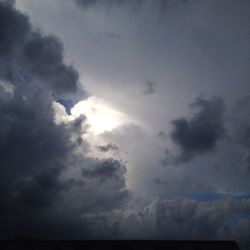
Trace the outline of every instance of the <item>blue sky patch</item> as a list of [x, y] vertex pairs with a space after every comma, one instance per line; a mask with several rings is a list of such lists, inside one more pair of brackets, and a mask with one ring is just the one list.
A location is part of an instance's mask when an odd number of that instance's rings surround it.
[[72, 100], [60, 98], [55, 102], [57, 102], [63, 106], [64, 106], [65, 110], [68, 115], [71, 115], [71, 108], [73, 107], [73, 103]]

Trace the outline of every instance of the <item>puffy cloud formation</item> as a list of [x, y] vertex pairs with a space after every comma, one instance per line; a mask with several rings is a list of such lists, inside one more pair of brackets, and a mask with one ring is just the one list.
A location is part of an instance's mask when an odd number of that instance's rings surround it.
[[214, 97], [210, 100], [201, 98], [197, 98], [189, 107], [199, 109], [191, 118], [181, 118], [173, 120], [172, 123], [174, 128], [170, 136], [174, 143], [176, 143], [180, 150], [180, 154], [175, 161], [178, 163], [184, 162], [190, 160], [196, 156], [215, 150], [216, 145], [219, 140], [223, 137], [225, 133], [224, 124], [224, 104], [222, 99], [218, 97]]
[[72, 66], [65, 65], [63, 61], [63, 46], [59, 40], [52, 35], [44, 36], [37, 30], [33, 30], [28, 18], [17, 10], [15, 8], [13, 1], [3, 1], [1, 3], [0, 24], [1, 22], [0, 33], [1, 37], [0, 44], [0, 49], [1, 55], [0, 64], [1, 68], [0, 72], [2, 79], [10, 81], [15, 85], [18, 77], [17, 72], [21, 72], [22, 76], [27, 75], [37, 82], [41, 80], [42, 87], [47, 88], [52, 91], [54, 95], [76, 94], [79, 87], [78, 78], [78, 74]]
[[99, 145], [95, 147], [101, 152], [105, 153], [111, 151], [115, 151], [119, 149], [115, 144], [108, 143], [107, 145]]
[[243, 230], [249, 227], [249, 218], [250, 204], [248, 199], [236, 200], [231, 197], [225, 197], [220, 199], [212, 201], [200, 202], [195, 200], [179, 198], [173, 199], [155, 199], [150, 203], [139, 209], [117, 210], [111, 213], [102, 214], [97, 216], [90, 214], [84, 216], [85, 222], [96, 221], [92, 225], [91, 230], [97, 235], [103, 232], [99, 227], [106, 229], [106, 233], [112, 234], [116, 237], [124, 239], [158, 239], [181, 240], [200, 240], [204, 239], [215, 240], [228, 240], [234, 238], [241, 238], [241, 246], [246, 247], [249, 242], [249, 231], [243, 233]]
[[57, 39], [52, 36], [44, 36], [36, 32], [31, 34], [29, 40], [25, 44], [23, 50], [22, 58], [22, 62], [26, 66], [29, 73], [37, 77], [50, 86], [52, 90], [59, 94], [63, 94], [65, 92], [76, 93], [78, 81], [78, 74], [73, 67], [65, 65], [63, 62], [63, 48], [61, 43]]
[[118, 190], [119, 190], [124, 187], [124, 178], [122, 183], [118, 180], [122, 179], [126, 171], [126, 169], [119, 161], [112, 159], [107, 159], [100, 162], [95, 163], [95, 166], [88, 169], [83, 168], [82, 171], [83, 176], [88, 178], [91, 179], [96, 179], [97, 182], [112, 182], [112, 178], [117, 184], [117, 186]]
[[[79, 147], [84, 148], [86, 142], [82, 141], [79, 146], [78, 136], [84, 133], [83, 128], [86, 118], [82, 116], [67, 124], [55, 125], [53, 104], [56, 95], [78, 94], [78, 74], [73, 68], [63, 63], [63, 47], [56, 37], [48, 36], [43, 36], [41, 32], [33, 30], [27, 17], [15, 9], [14, 3], [7, 1], [0, 1], [0, 40], [1, 56], [0, 63], [1, 67], [0, 104], [0, 154], [1, 178], [0, 187], [1, 215], [0, 238], [4, 239], [22, 235], [45, 238], [60, 239], [69, 238], [86, 238], [91, 237], [81, 219], [82, 214], [90, 210], [102, 211], [111, 210], [120, 206], [129, 194], [125, 189], [125, 176], [126, 168], [119, 161], [110, 159], [105, 161], [89, 158], [76, 152]], [[19, 68], [32, 78], [32, 82], [28, 82], [17, 74]]]

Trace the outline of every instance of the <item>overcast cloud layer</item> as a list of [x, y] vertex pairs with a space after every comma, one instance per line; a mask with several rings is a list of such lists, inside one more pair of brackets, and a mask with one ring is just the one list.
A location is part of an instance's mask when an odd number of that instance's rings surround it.
[[[176, 1], [150, 0], [122, 1], [105, 0], [45, 1], [22, 0], [10, 1], [0, 0], [0, 195], [2, 220], [0, 228], [0, 239], [7, 239], [19, 236], [28, 236], [46, 239], [229, 239], [236, 240], [244, 249], [250, 242], [250, 181], [250, 89], [249, 85], [250, 39], [249, 30], [250, 14], [250, 1], [216, 1], [200, 0]], [[111, 129], [94, 134], [91, 125], [95, 112], [109, 112], [104, 108], [79, 114], [79, 101], [91, 102], [99, 105], [106, 104], [121, 120]]]

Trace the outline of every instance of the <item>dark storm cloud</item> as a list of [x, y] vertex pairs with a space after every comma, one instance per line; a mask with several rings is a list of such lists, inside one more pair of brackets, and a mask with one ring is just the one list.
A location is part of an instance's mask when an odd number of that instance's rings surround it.
[[[78, 134], [79, 126], [84, 122], [84, 118], [80, 118], [67, 127], [55, 125], [53, 121], [53, 114], [50, 101], [45, 96], [41, 96], [41, 90], [24, 90], [16, 89], [13, 97], [7, 93], [1, 92], [0, 116], [1, 120], [0, 131], [1, 136], [0, 145], [0, 152], [1, 178], [0, 189], [1, 213], [4, 217], [1, 224], [0, 233], [0, 238], [13, 237], [21, 232], [25, 235], [49, 238], [75, 238], [79, 237], [86, 238], [90, 237], [89, 232], [86, 232], [86, 226], [81, 222], [81, 214], [89, 210], [94, 211], [111, 210], [115, 207], [118, 208], [127, 199], [128, 195], [125, 189], [125, 181], [124, 177], [125, 167], [115, 160], [102, 160], [91, 159], [91, 167], [81, 178], [74, 178], [61, 179], [63, 172], [72, 167], [88, 166], [88, 161], [82, 156], [74, 155], [73, 149], [77, 146], [70, 142], [70, 135], [74, 132]], [[71, 203], [71, 207], [76, 202], [80, 202], [78, 208], [68, 208], [68, 200], [76, 188], [82, 191]], [[65, 233], [68, 229], [60, 227], [69, 225], [73, 223], [70, 227], [74, 232]], [[57, 206], [61, 207], [61, 212], [57, 213]], [[58, 234], [63, 228], [64, 234]], [[82, 195], [88, 190], [87, 196]], [[78, 221], [71, 219], [77, 217]], [[22, 98], [25, 93], [26, 99]], [[70, 161], [73, 156], [73, 163]], [[8, 227], [13, 228], [8, 231]]]
[[109, 143], [106, 145], [99, 145], [95, 147], [99, 150], [99, 151], [104, 153], [112, 151], [117, 151], [119, 149], [115, 144]]
[[[80, 216], [89, 210], [101, 212], [108, 209], [119, 208], [129, 195], [125, 188], [125, 166], [115, 160], [86, 159], [84, 155], [76, 152], [79, 146], [74, 139], [83, 134], [86, 116], [82, 116], [67, 124], [56, 125], [54, 121], [55, 111], [52, 104], [57, 100], [56, 96], [76, 92], [78, 83], [78, 75], [72, 67], [66, 66], [63, 62], [63, 45], [53, 36], [43, 36], [41, 32], [33, 31], [27, 17], [15, 9], [14, 3], [7, 1], [0, 1], [0, 138], [0, 178], [0, 212], [2, 217], [0, 228], [0, 240], [21, 235], [53, 239], [90, 238], [90, 233], [87, 229], [88, 225], [84, 225]], [[29, 84], [17, 73], [20, 69], [33, 79]], [[81, 168], [92, 165], [94, 170], [89, 169], [91, 174], [85, 176], [81, 175]], [[105, 181], [96, 186], [96, 180], [105, 177]], [[79, 169], [79, 174], [70, 175], [72, 169]], [[86, 142], [82, 140], [80, 144], [81, 150]], [[11, 91], [5, 90], [10, 87]]]
[[24, 46], [23, 49], [23, 61], [29, 73], [37, 77], [47, 84], [58, 94], [62, 94], [66, 92], [72, 93], [76, 93], [78, 81], [78, 74], [72, 66], [66, 66], [63, 62], [63, 45], [55, 37], [51, 36], [44, 36], [37, 32], [31, 34], [31, 36]]
[[84, 168], [82, 170], [82, 174], [84, 177], [93, 178], [97, 178], [103, 180], [101, 181], [106, 181], [106, 180], [110, 181], [110, 178], [122, 179], [122, 178], [126, 171], [126, 167], [119, 162], [118, 160], [115, 160], [111, 158], [100, 161], [96, 161], [95, 164], [88, 169]]
[[[59, 177], [66, 166], [65, 164], [73, 148], [69, 139], [69, 133], [61, 126], [56, 126], [53, 121], [53, 114], [49, 100], [46, 95], [42, 93], [41, 89], [30, 89], [24, 88], [24, 92], [21, 88], [16, 88], [12, 96], [1, 97], [0, 114], [0, 133], [2, 136], [0, 144], [0, 150], [1, 180], [0, 187], [1, 213], [4, 217], [1, 224], [0, 233], [0, 238], [13, 237], [21, 233], [27, 234], [32, 233], [33, 229], [38, 226], [33, 221], [38, 221], [38, 217], [42, 214], [44, 210], [49, 211], [53, 203], [56, 202], [63, 188], [64, 184], [59, 182]], [[29, 224], [30, 230], [25, 232], [26, 224]], [[47, 224], [49, 232], [50, 221], [46, 220]], [[17, 226], [14, 224], [23, 222]], [[7, 228], [10, 228], [8, 232]]]
[[126, 168], [124, 164], [119, 161], [112, 158], [106, 159], [89, 159], [89, 161], [84, 160], [80, 166], [82, 166], [81, 171], [82, 178], [85, 182], [85, 193], [81, 193], [79, 197], [82, 201], [82, 210], [88, 213], [97, 213], [96, 216], [99, 216], [98, 213], [106, 213], [111, 212], [115, 209], [119, 209], [126, 206], [130, 195], [128, 191], [125, 187], [126, 185], [125, 180]]
[[17, 198], [20, 203], [32, 207], [38, 207], [40, 208], [44, 206], [46, 207], [50, 205], [54, 201], [56, 197], [55, 196], [62, 191], [63, 185], [59, 182], [58, 178], [61, 170], [55, 167], [50, 169], [47, 169], [41, 173], [33, 177], [29, 180], [22, 180], [16, 188], [17, 190]]
[[2, 77], [13, 82], [17, 77], [17, 72], [26, 72], [26, 75], [31, 77], [34, 81], [36, 80], [40, 81], [57, 95], [63, 95], [68, 93], [75, 94], [79, 86], [78, 81], [78, 74], [72, 66], [65, 65], [63, 61], [63, 46], [59, 40], [52, 35], [46, 36], [42, 35], [39, 31], [33, 31], [28, 18], [17, 10], [12, 2], [13, 1], [0, 1], [1, 6], [0, 21], [0, 51], [1, 55], [0, 64], [0, 72]]
[[[77, 147], [69, 140], [73, 132], [77, 135], [81, 132], [80, 126], [84, 123], [85, 118], [81, 117], [65, 127], [56, 125], [53, 121], [53, 113], [51, 107], [51, 101], [47, 96], [47, 92], [36, 88], [36, 85], [24, 88], [16, 88], [12, 96], [2, 90], [0, 97], [0, 116], [1, 120], [0, 129], [1, 138], [0, 143], [0, 161], [1, 169], [0, 196], [1, 206], [0, 211], [4, 218], [1, 222], [0, 233], [0, 238], [13, 237], [21, 233], [25, 235], [49, 238], [85, 238], [92, 237], [86, 227], [81, 221], [81, 214], [89, 210], [94, 211], [110, 210], [121, 207], [122, 202], [126, 201], [128, 194], [125, 189], [125, 181], [124, 177], [125, 167], [115, 160], [102, 160], [92, 159], [91, 164], [82, 156], [75, 155], [73, 150]], [[93, 171], [90, 167], [88, 173], [79, 178], [73, 177], [62, 179], [63, 172], [71, 168], [79, 168], [83, 166], [93, 166]], [[72, 196], [76, 197], [70, 202], [73, 208], [69, 208], [68, 199]], [[81, 190], [78, 196], [74, 196], [74, 190]], [[68, 229], [63, 226], [75, 231], [66, 233]], [[80, 205], [73, 205], [79, 201]], [[58, 212], [57, 206], [61, 207]]]
[[82, 173], [84, 177], [85, 176], [93, 178], [101, 178], [112, 177], [116, 175], [117, 172], [118, 174], [120, 170], [125, 169], [124, 166], [122, 166], [120, 162], [111, 158], [102, 161], [98, 163], [93, 167], [90, 169], [82, 169]]
[[180, 155], [177, 160], [177, 162], [184, 162], [190, 160], [196, 156], [209, 152], [214, 151], [217, 143], [225, 134], [224, 121], [224, 104], [222, 99], [218, 97], [214, 97], [209, 100], [201, 98], [198, 98], [189, 106], [193, 109], [198, 109], [198, 112], [194, 113], [191, 118], [180, 118], [172, 121], [173, 126], [173, 130], [170, 136], [174, 143], [177, 144], [180, 150]]
[[17, 11], [16, 10], [14, 15], [13, 10], [13, 1], [2, 1], [1, 3], [0, 16], [0, 34], [1, 32], [0, 41], [0, 49], [1, 57], [6, 55], [11, 52], [14, 47], [18, 46], [19, 43], [23, 41], [29, 32], [31, 28], [27, 17], [23, 15]]
[[13, 97], [1, 98], [0, 112], [1, 122], [0, 131], [3, 136], [2, 143], [0, 148], [1, 152], [1, 161], [4, 167], [6, 164], [6, 171], [11, 171], [11, 168], [18, 168], [18, 166], [23, 166], [24, 168], [31, 169], [34, 171], [39, 171], [39, 166], [45, 164], [50, 158], [52, 162], [55, 160], [59, 160], [61, 155], [67, 155], [67, 152], [70, 150], [71, 146], [68, 142], [68, 136], [63, 127], [57, 126], [53, 123], [53, 113], [47, 95], [40, 89], [35, 89], [19, 88], [15, 90]]
[[[118, 211], [118, 214], [113, 213], [107, 214], [101, 218], [99, 217], [85, 217], [87, 223], [93, 222], [92, 230], [97, 236], [100, 232], [98, 226], [102, 225], [105, 230], [111, 234], [116, 234], [118, 238], [127, 239], [137, 239], [145, 238], [149, 239], [188, 240], [226, 240], [233, 238], [243, 243], [249, 243], [249, 235], [246, 233], [241, 234], [241, 238], [238, 234], [249, 226], [249, 219], [248, 215], [250, 210], [250, 199], [235, 200], [229, 196], [225, 198], [213, 201], [201, 202], [195, 200], [179, 198], [171, 199], [155, 199], [140, 211], [132, 209], [129, 211]], [[232, 223], [235, 223], [236, 228], [232, 227]]]
[[[32, 30], [27, 20], [23, 35], [17, 35], [16, 42], [10, 41], [11, 46], [0, 55], [0, 68], [2, 77], [0, 81], [0, 202], [1, 221], [0, 238], [4, 239], [18, 235], [31, 236], [48, 239], [91, 239], [95, 238], [180, 239], [239, 239], [243, 242], [249, 242], [249, 235], [247, 231], [249, 227], [250, 200], [246, 198], [240, 200], [226, 199], [204, 202], [181, 198], [171, 200], [151, 198], [147, 191], [146, 185], [151, 186], [153, 177], [160, 177], [154, 181], [157, 189], [163, 188], [173, 195], [187, 193], [185, 189], [204, 192], [210, 185], [197, 180], [198, 167], [194, 168], [195, 174], [190, 171], [190, 177], [186, 177], [184, 168], [173, 168], [175, 172], [158, 172], [156, 160], [152, 159], [151, 151], [161, 152], [151, 139], [144, 140], [147, 132], [141, 127], [131, 124], [126, 124], [100, 136], [107, 142], [115, 143], [120, 148], [128, 149], [133, 168], [129, 180], [136, 184], [148, 175], [148, 181], [143, 187], [146, 198], [154, 201], [140, 204], [136, 196], [134, 201], [126, 189], [126, 168], [123, 163], [114, 159], [98, 159], [85, 157], [83, 147], [87, 142], [80, 136], [84, 133], [85, 117], [83, 116], [68, 124], [55, 125], [54, 120], [54, 112], [51, 102], [58, 100], [58, 96], [74, 92], [77, 85], [74, 73], [68, 75], [68, 66], [63, 66], [63, 57], [62, 44], [52, 36], [43, 36], [41, 32]], [[178, 119], [173, 122], [174, 129], [171, 138], [181, 150], [177, 157], [178, 161], [190, 160], [194, 157], [214, 150], [224, 132], [223, 103], [219, 98], [205, 99], [198, 98], [192, 106], [199, 109], [193, 116]], [[6, 16], [14, 31], [18, 23], [14, 20], [21, 16], [26, 20], [25, 16], [15, 10], [14, 6], [0, 1], [0, 10], [8, 11]], [[13, 93], [6, 90], [9, 85], [14, 86]], [[152, 164], [153, 168], [147, 173], [147, 164]], [[164, 140], [166, 134], [162, 133], [158, 135]], [[2, 47], [8, 46], [3, 38]], [[247, 142], [240, 140], [246, 149]], [[15, 73], [21, 71], [22, 79]], [[245, 162], [247, 165], [249, 159], [246, 154]], [[32, 79], [32, 83], [26, 84], [28, 79]], [[51, 96], [51, 91], [56, 92], [55, 96]], [[163, 104], [164, 114], [167, 103]], [[40, 58], [35, 58], [36, 50]], [[237, 223], [236, 229], [230, 226]], [[4, 33], [6, 37], [14, 35]], [[52, 69], [59, 75], [53, 75]], [[204, 11], [198, 12], [203, 17]], [[186, 39], [179, 39], [185, 44]], [[179, 124], [185, 123], [184, 129]], [[142, 161], [142, 168], [137, 157]], [[179, 102], [180, 98], [172, 97]], [[137, 172], [138, 178], [132, 175]], [[175, 173], [179, 178], [176, 182]], [[167, 47], [164, 42], [164, 52]], [[222, 178], [226, 177], [225, 171]], [[157, 123], [157, 119], [151, 119]], [[59, 82], [65, 79], [64, 83]]]

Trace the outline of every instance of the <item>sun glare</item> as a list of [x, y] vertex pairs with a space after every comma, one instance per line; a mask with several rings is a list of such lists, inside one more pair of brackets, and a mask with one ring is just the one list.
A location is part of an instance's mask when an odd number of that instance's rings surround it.
[[78, 117], [82, 114], [86, 116], [87, 117], [87, 121], [90, 126], [90, 131], [94, 133], [95, 134], [100, 134], [106, 131], [110, 131], [121, 124], [124, 123], [125, 119], [124, 115], [121, 113], [110, 107], [102, 100], [94, 96], [93, 96], [85, 100], [81, 101], [76, 104], [71, 110], [71, 113], [74, 118]]

